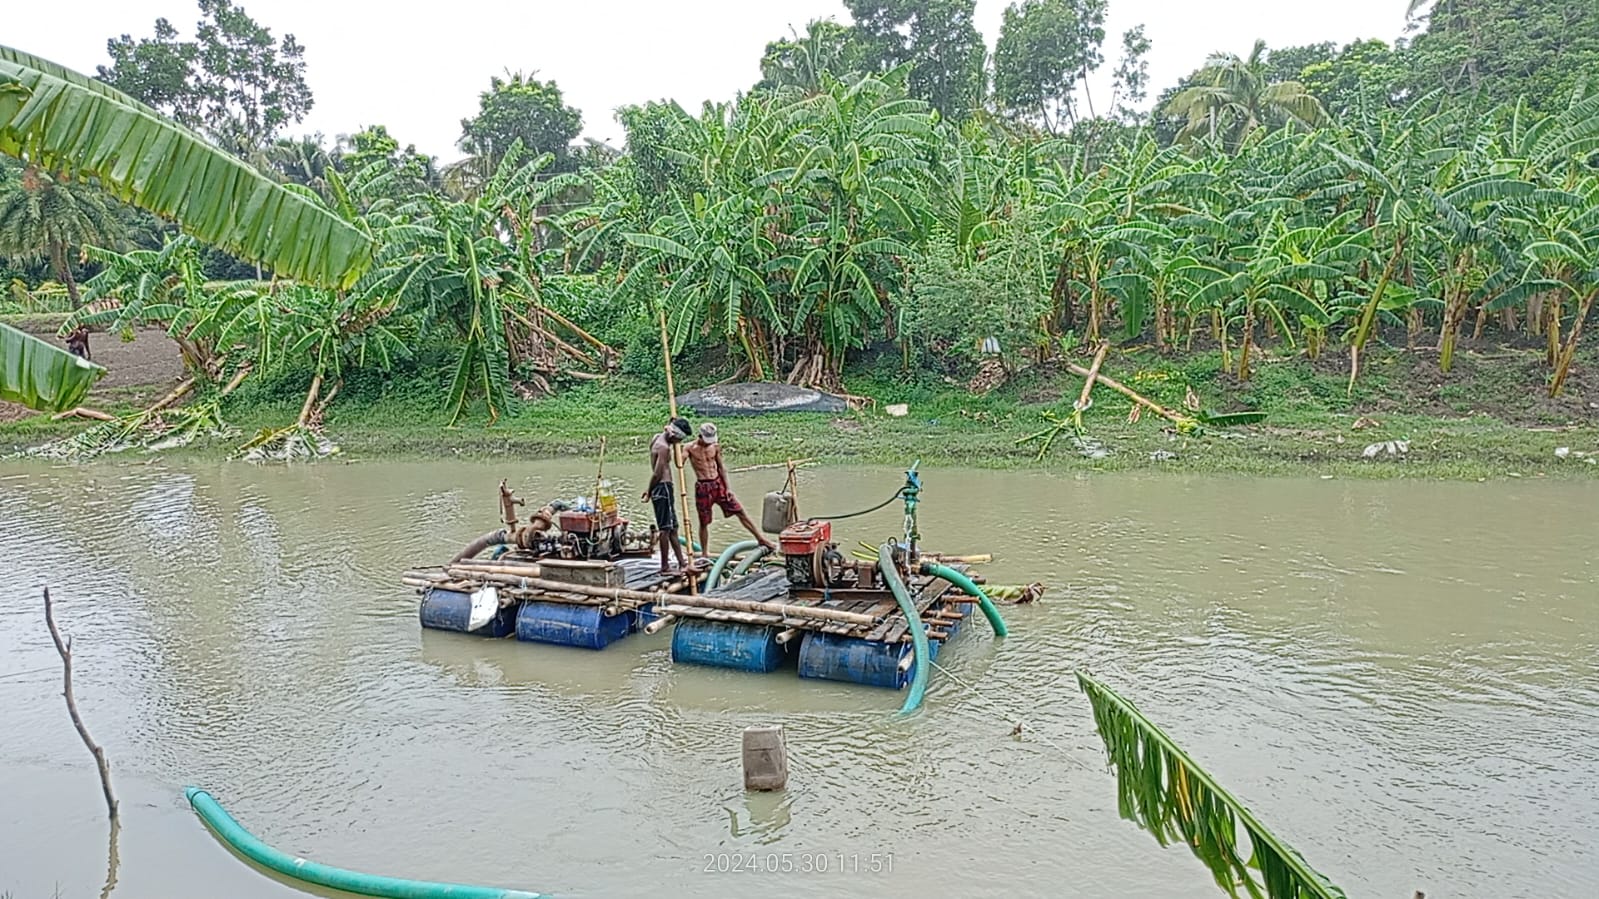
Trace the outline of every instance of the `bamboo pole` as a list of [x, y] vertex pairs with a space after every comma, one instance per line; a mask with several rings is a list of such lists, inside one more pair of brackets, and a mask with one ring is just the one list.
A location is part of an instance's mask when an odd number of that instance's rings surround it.
[[181, 382], [168, 394], [144, 411], [145, 415], [152, 414], [176, 402], [192, 390], [196, 382], [192, 377]]
[[600, 436], [599, 458], [596, 476], [594, 502], [595, 515], [600, 515], [600, 493], [603, 480], [603, 474], [607, 443], [606, 437]]
[[1074, 404], [1074, 410], [1079, 414], [1091, 407], [1092, 403], [1091, 393], [1102, 365], [1108, 353], [1111, 344], [1107, 341], [1101, 344], [1094, 357], [1078, 400]]
[[[507, 310], [515, 318], [533, 332], [552, 342], [556, 347], [572, 357], [595, 367], [601, 367], [598, 361], [588, 354], [572, 346], [548, 329], [536, 324], [525, 316], [515, 310]], [[540, 306], [541, 313], [549, 312]]]
[[[691, 524], [691, 506], [687, 492], [681, 443], [672, 446], [678, 489], [682, 510], [678, 536], [685, 538], [692, 552], [693, 545], [690, 528]], [[670, 413], [673, 418], [679, 417], [675, 393], [675, 385], [665, 311], [664, 306], [658, 305], [658, 316]], [[690, 594], [695, 592], [694, 578], [690, 574]], [[701, 547], [701, 552], [708, 552], [708, 547]]]
[[[1140, 395], [1131, 389], [1107, 376], [1095, 373], [1097, 382], [1105, 385], [1175, 423], [1181, 424], [1188, 420], [1184, 417]], [[1078, 375], [1088, 377], [1092, 372], [1074, 363], [1068, 363], [1068, 369]]]
[[52, 421], [59, 421], [71, 417], [81, 417], [104, 422], [116, 420], [114, 416], [104, 412], [90, 408], [78, 406], [62, 412], [56, 413], [50, 417]]
[[226, 396], [235, 390], [250, 373], [252, 369], [251, 363], [246, 363], [237, 370], [234, 375], [221, 391], [221, 396]]
[[581, 339], [597, 350], [603, 355], [614, 355], [616, 350], [601, 341], [560, 314], [546, 306], [540, 304], [539, 309], [542, 314], [547, 316], [569, 329]]
[[729, 599], [721, 597], [699, 596], [695, 597], [680, 597], [675, 600], [676, 604], [732, 611], [749, 612], [796, 619], [807, 618], [867, 626], [879, 624], [884, 620], [878, 616], [821, 607], [793, 605], [784, 603]]
[[771, 463], [750, 465], [729, 469], [729, 473], [745, 473], [766, 470], [806, 467], [818, 464], [818, 459], [808, 458], [784, 463]]
[[781, 645], [786, 644], [802, 634], [802, 629], [790, 627], [780, 632], [775, 637], [775, 642]]
[[725, 610], [711, 609], [698, 606], [682, 606], [670, 604], [656, 606], [657, 610], [670, 615], [675, 618], [692, 618], [773, 627], [782, 626], [786, 621], [780, 616]]
[[319, 394], [323, 379], [323, 375], [319, 370], [313, 378], [298, 418], [296, 424], [303, 427], [309, 418], [315, 402]]
[[468, 573], [494, 574], [517, 577], [527, 577], [538, 578], [544, 576], [541, 567], [533, 565], [508, 565], [489, 563], [482, 563], [470, 564], [458, 563], [449, 567], [452, 572], [457, 570]]
[[653, 592], [633, 590], [617, 587], [601, 587], [571, 583], [519, 574], [504, 574], [484, 571], [480, 569], [461, 569], [451, 566], [447, 571], [452, 576], [478, 580], [538, 591], [557, 593], [568, 593], [602, 598], [618, 601], [653, 602], [668, 595], [665, 591]]
[[970, 564], [992, 563], [994, 555], [987, 553], [962, 555], [935, 553], [924, 553], [923, 556], [939, 562], [952, 562]]
[[546, 329], [540, 329], [540, 333], [549, 340], [561, 351], [577, 360], [588, 364], [596, 368], [602, 368], [602, 363], [591, 355], [583, 351], [563, 340], [558, 336]]
[[82, 741], [94, 757], [98, 770], [110, 820], [114, 828], [118, 818], [118, 803], [111, 784], [109, 764], [103, 749], [90, 735], [78, 711], [72, 685], [72, 659], [70, 638], [64, 641], [53, 618], [53, 605], [49, 591], [46, 587], [43, 592], [45, 620], [53, 642], [63, 664], [63, 686], [65, 698], [71, 720]]
[[647, 635], [656, 633], [668, 626], [676, 621], [677, 616], [669, 614], [663, 614], [646, 626], [642, 631]]

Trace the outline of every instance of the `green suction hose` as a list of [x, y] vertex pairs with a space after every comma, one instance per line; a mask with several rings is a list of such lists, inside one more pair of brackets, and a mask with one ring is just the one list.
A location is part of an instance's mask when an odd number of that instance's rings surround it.
[[909, 692], [900, 711], [902, 715], [916, 710], [923, 700], [931, 664], [930, 646], [923, 621], [911, 600], [908, 590], [893, 560], [894, 543], [883, 544], [879, 551], [878, 567], [908, 623], [913, 642], [914, 670]]
[[769, 547], [761, 546], [738, 563], [732, 572], [734, 576], [740, 576], [745, 574], [758, 563], [773, 552]]
[[714, 590], [720, 582], [722, 575], [735, 556], [755, 548], [760, 545], [757, 541], [752, 539], [738, 542], [727, 547], [718, 557], [710, 571], [704, 584], [704, 591]]
[[920, 567], [921, 573], [946, 580], [967, 595], [974, 598], [991, 626], [996, 637], [1003, 637], [1007, 635], [1007, 628], [995, 604], [977, 584], [964, 574], [948, 566], [924, 561]]
[[541, 894], [516, 890], [410, 880], [362, 873], [334, 867], [291, 856], [266, 844], [248, 832], [220, 806], [209, 793], [194, 787], [185, 789], [186, 797], [197, 814], [223, 841], [250, 860], [292, 879], [357, 894], [395, 899], [541, 899]]

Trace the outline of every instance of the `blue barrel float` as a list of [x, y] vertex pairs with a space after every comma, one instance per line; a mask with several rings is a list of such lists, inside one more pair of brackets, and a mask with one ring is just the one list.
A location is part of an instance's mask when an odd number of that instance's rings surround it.
[[603, 606], [531, 601], [522, 604], [515, 621], [515, 633], [518, 640], [546, 643], [592, 649], [602, 649], [629, 633], [633, 629], [636, 616], [632, 611], [606, 616]]
[[516, 630], [516, 607], [499, 608], [487, 622], [474, 629], [471, 625], [473, 602], [470, 593], [433, 587], [424, 591], [419, 610], [420, 622], [423, 627], [498, 638], [508, 636]]
[[[798, 673], [801, 678], [835, 680], [898, 690], [904, 688], [914, 675], [915, 663], [901, 671], [900, 662], [912, 653], [911, 643], [889, 643], [816, 632], [805, 634], [798, 658]], [[931, 641], [930, 654], [935, 660], [940, 650], [941, 641]]]
[[786, 653], [785, 647], [776, 640], [778, 628], [732, 622], [685, 618], [678, 621], [673, 630], [671, 654], [672, 661], [762, 673], [774, 671], [782, 664]]
[[[893, 644], [816, 632], [805, 635], [798, 657], [798, 674], [802, 678], [835, 680], [898, 690], [904, 688], [915, 674], [915, 663], [901, 671], [900, 664], [912, 652], [910, 643]], [[941, 627], [949, 636], [946, 640], [930, 641], [930, 654], [935, 661], [943, 644], [954, 637], [965, 623], [963, 619], [949, 622]], [[971, 603], [949, 603], [945, 607], [970, 615], [972, 608]]]

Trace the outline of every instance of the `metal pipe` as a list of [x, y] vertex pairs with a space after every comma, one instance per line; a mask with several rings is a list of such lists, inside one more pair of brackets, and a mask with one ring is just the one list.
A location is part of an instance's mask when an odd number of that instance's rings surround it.
[[893, 555], [895, 548], [894, 543], [886, 543], [879, 549], [878, 568], [906, 619], [912, 641], [914, 658], [916, 662], [909, 692], [901, 708], [901, 714], [907, 714], [916, 710], [924, 699], [931, 659], [930, 646], [925, 627], [894, 562]]
[[194, 787], [188, 787], [185, 794], [192, 808], [223, 841], [248, 859], [294, 880], [358, 894], [396, 899], [541, 899], [540, 894], [525, 891], [411, 880], [363, 873], [334, 867], [287, 854], [266, 844], [248, 832], [220, 806], [209, 793]]
[[920, 567], [921, 573], [946, 580], [967, 595], [975, 599], [996, 636], [1003, 637], [1007, 635], [1008, 629], [993, 601], [966, 575], [948, 566], [924, 561]]
[[491, 546], [503, 545], [509, 542], [511, 536], [507, 529], [503, 528], [484, 534], [468, 544], [454, 557], [449, 562], [453, 564], [472, 558]]

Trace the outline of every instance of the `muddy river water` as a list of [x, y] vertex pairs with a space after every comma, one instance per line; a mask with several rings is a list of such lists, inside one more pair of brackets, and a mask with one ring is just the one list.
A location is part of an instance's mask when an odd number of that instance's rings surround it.
[[[40, 586], [52, 586], [62, 628], [76, 640], [76, 694], [88, 725], [110, 755], [123, 806], [116, 897], [291, 897], [300, 891], [234, 858], [186, 808], [182, 787], [205, 786], [250, 830], [283, 850], [362, 871], [589, 896], [693, 896], [779, 890], [791, 895], [1175, 897], [1222, 895], [1182, 846], [1166, 849], [1117, 815], [1114, 783], [1072, 671], [1085, 667], [1122, 691], [1320, 870], [1353, 897], [1592, 897], [1599, 887], [1599, 483], [1430, 483], [928, 470], [920, 519], [927, 546], [996, 554], [989, 581], [1048, 583], [1043, 603], [1007, 609], [1009, 639], [968, 627], [941, 654], [922, 713], [896, 719], [901, 696], [885, 690], [672, 665], [669, 634], [631, 636], [600, 653], [421, 631], [414, 594], [396, 582], [401, 569], [436, 562], [496, 522], [495, 484], [505, 476], [530, 500], [577, 494], [593, 483], [588, 462], [371, 462], [288, 468], [160, 461], [63, 467], [0, 461], [0, 891], [19, 899], [98, 896], [106, 876], [106, 828], [96, 775], [60, 700], [58, 663], [42, 621]], [[784, 794], [744, 794], [739, 776], [739, 730], [762, 722], [786, 725], [793, 775]], [[807, 470], [800, 498], [812, 515], [870, 506], [899, 486], [892, 469]], [[894, 508], [836, 525], [847, 542], [892, 537], [900, 522]], [[755, 853], [792, 859], [793, 872], [719, 871]], [[733, 478], [751, 506], [782, 477], [766, 470]], [[635, 498], [642, 465], [618, 470]], [[737, 532], [719, 521], [716, 543]]]

